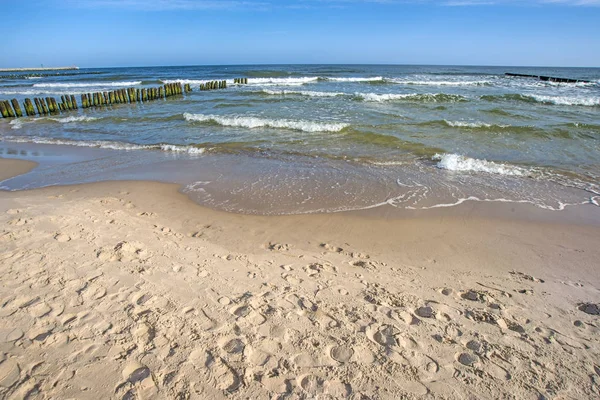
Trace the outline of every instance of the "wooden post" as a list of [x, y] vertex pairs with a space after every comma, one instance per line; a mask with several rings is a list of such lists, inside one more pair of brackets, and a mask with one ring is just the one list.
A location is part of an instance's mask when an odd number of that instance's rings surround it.
[[88, 104], [87, 101], [86, 96], [85, 94], [81, 94], [81, 100], [82, 108], [88, 108]]
[[159, 99], [163, 99], [164, 97], [163, 87], [161, 86], [159, 86], [158, 89], [158, 97]]
[[121, 95], [123, 99], [123, 101], [126, 105], [128, 103], [128, 99], [127, 94], [125, 89], [121, 89], [120, 92], [121, 90]]
[[28, 116], [35, 116], [35, 110], [33, 105], [30, 99], [28, 98], [26, 98], [24, 102], [24, 103]]
[[64, 94], [63, 96], [62, 94], [60, 99], [62, 104], [65, 104], [66, 103], [65, 98]]
[[8, 109], [7, 111], [6, 106], [4, 102], [5, 101], [0, 101], [0, 113], [2, 114], [3, 118], [8, 118], [9, 116]]
[[49, 112], [46, 103], [43, 98], [38, 98], [38, 101], [42, 109], [42, 113], [45, 115], [47, 115]]
[[65, 108], [69, 110], [73, 109], [73, 107], [71, 103], [71, 100], [69, 95], [66, 95], [65, 97], [65, 101], [62, 102], [65, 104]]
[[42, 108], [42, 110], [45, 115], [49, 114], [49, 111], [46, 103], [43, 98], [40, 98], [39, 101]]
[[69, 96], [71, 97], [71, 104], [73, 109], [78, 109], [78, 108], [75, 96], [73, 95]]
[[51, 97], [48, 97], [47, 100], [49, 106], [49, 110], [51, 114], [53, 113], [57, 113], [59, 112], [59, 108], [57, 104], [55, 99]]
[[59, 108], [57, 103], [55, 99], [56, 98], [51, 97], [50, 99], [53, 105], [53, 109], [54, 109], [56, 113], [59, 113]]
[[38, 98], [34, 98], [35, 105], [39, 115], [43, 115], [43, 108], [41, 106], [40, 102]]
[[13, 109], [12, 109], [11, 105], [9, 101], [3, 101], [5, 107], [7, 111], [8, 116], [11, 117], [16, 117], [16, 116]]
[[25, 114], [26, 116], [30, 116], [30, 112], [28, 107], [26, 99], [25, 99], [23, 103], [23, 109], [25, 110]]
[[23, 103], [23, 109], [25, 110], [25, 114], [26, 116], [30, 116], [30, 113], [27, 102], [27, 99], [25, 99]]
[[137, 102], [141, 102], [142, 100], [141, 95], [141, 91], [138, 87], [138, 89], [136, 89], [136, 100]]
[[46, 106], [47, 104], [48, 113], [52, 113], [54, 111], [53, 108], [52, 103], [50, 99], [50, 97], [46, 97], [45, 100]]
[[18, 102], [17, 99], [12, 99], [11, 101], [17, 117], [23, 117], [23, 114]]
[[143, 102], [147, 102], [147, 90], [148, 89], [144, 88], [142, 90], [142, 100]]

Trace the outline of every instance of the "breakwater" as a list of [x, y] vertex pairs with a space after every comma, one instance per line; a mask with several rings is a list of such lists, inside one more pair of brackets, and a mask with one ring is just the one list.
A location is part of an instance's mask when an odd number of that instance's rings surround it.
[[[26, 116], [45, 115], [58, 113], [81, 108], [99, 107], [111, 105], [153, 101], [192, 92], [191, 84], [177, 82], [164, 84], [163, 86], [139, 89], [133, 87], [108, 91], [81, 94], [79, 105], [75, 96], [71, 94], [62, 95], [58, 101], [53, 97], [33, 98], [33, 102], [29, 97], [23, 100], [22, 106], [16, 98], [9, 100], [0, 100], [0, 113], [3, 118], [14, 118]], [[200, 84], [199, 89], [202, 91], [222, 89], [228, 88], [226, 80], [218, 80]], [[247, 78], [236, 78], [235, 83], [240, 84], [247, 84]]]

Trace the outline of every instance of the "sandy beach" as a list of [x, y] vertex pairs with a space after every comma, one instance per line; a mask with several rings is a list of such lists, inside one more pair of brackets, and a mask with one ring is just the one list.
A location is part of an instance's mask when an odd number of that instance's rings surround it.
[[[583, 399], [600, 397], [599, 288], [600, 225], [534, 218], [511, 217], [510, 208], [501, 218], [467, 205], [453, 214], [444, 211], [400, 217], [389, 214], [347, 213], [275, 217], [236, 215], [200, 207], [178, 192], [178, 185], [145, 182], [110, 182], [0, 193], [0, 269], [2, 276], [0, 294], [0, 398], [236, 399], [418, 399]], [[30, 170], [36, 164], [14, 160], [0, 160], [2, 178]]]

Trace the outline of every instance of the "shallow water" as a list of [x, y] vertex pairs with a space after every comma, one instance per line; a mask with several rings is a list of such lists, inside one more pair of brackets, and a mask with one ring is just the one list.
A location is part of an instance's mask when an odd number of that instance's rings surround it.
[[[77, 74], [46, 76], [36, 79], [0, 79], [0, 99], [88, 93], [126, 87], [149, 87], [176, 81], [193, 84], [193, 93], [154, 102], [66, 112], [58, 116], [0, 120], [0, 156], [18, 156], [42, 161], [42, 167], [30, 174], [1, 183], [6, 190], [108, 179], [154, 179], [184, 183], [184, 191], [201, 204], [230, 211], [265, 214], [323, 212], [373, 207], [386, 204], [402, 208], [422, 208], [451, 206], [467, 201], [492, 201], [530, 203], [544, 208], [559, 210], [571, 204], [598, 204], [600, 189], [600, 69], [541, 68], [315, 65], [307, 66], [251, 66], [131, 68], [80, 70]], [[562, 84], [504, 76], [505, 71], [588, 80], [592, 83]], [[207, 92], [197, 90], [201, 82], [226, 78], [229, 88]], [[249, 85], [233, 85], [233, 78], [248, 77]]]

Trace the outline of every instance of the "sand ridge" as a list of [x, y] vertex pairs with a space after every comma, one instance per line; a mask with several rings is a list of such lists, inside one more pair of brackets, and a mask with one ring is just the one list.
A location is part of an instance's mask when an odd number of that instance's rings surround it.
[[[600, 397], [598, 276], [576, 271], [560, 271], [562, 264], [587, 264], [599, 254], [590, 244], [560, 249], [565, 260], [524, 259], [498, 269], [472, 264], [465, 249], [439, 241], [464, 264], [459, 267], [420, 250], [404, 259], [393, 252], [372, 251], [373, 247], [343, 240], [348, 234], [340, 231], [336, 241], [320, 241], [318, 232], [305, 232], [304, 240], [277, 234], [282, 227], [274, 219], [270, 231], [262, 225], [249, 225], [243, 217], [199, 219], [196, 214], [180, 209], [181, 201], [160, 199], [153, 184], [112, 183], [98, 186], [88, 185], [0, 195], [0, 275], [0, 398], [216, 399], [220, 398], [325, 399], [392, 399], [549, 398], [576, 399]], [[513, 246], [533, 247], [520, 237]], [[532, 266], [538, 263], [550, 266], [545, 273]], [[153, 197], [158, 199], [152, 208], [144, 198]], [[173, 208], [181, 213], [174, 219]]]

